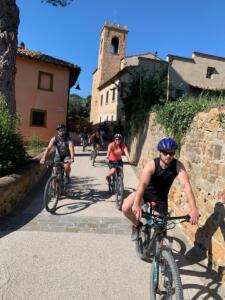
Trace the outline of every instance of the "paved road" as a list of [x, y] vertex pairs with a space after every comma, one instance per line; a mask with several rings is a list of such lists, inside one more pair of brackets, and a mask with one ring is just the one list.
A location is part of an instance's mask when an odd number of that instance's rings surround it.
[[[130, 240], [130, 225], [117, 209], [113, 198], [108, 194], [105, 179], [107, 167], [104, 161], [104, 156], [99, 156], [95, 167], [91, 166], [88, 153], [82, 153], [78, 147], [75, 163], [72, 169], [72, 183], [69, 197], [60, 200], [55, 215], [51, 215], [43, 210], [42, 199], [43, 190], [46, 178], [27, 195], [23, 202], [11, 216], [0, 220], [1, 235], [0, 244], [1, 253], [0, 258], [0, 287], [1, 299], [14, 300], [56, 300], [60, 299], [69, 300], [130, 300], [149, 299], [149, 281], [150, 265], [138, 259], [135, 253], [134, 245]], [[185, 296], [185, 300], [202, 299], [224, 299], [225, 293], [218, 280], [210, 270], [205, 268], [201, 260], [190, 246], [181, 242], [184, 238], [179, 229], [173, 233], [176, 238], [176, 256], [179, 260]], [[125, 189], [127, 194], [137, 186], [137, 179], [133, 168], [125, 164]]]

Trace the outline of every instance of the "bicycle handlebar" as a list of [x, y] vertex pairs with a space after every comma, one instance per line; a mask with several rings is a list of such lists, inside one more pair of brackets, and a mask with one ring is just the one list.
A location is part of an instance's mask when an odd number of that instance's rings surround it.
[[64, 163], [66, 162], [59, 162], [49, 161], [45, 161], [45, 164], [48, 166], [64, 166]]
[[174, 216], [174, 217], [159, 215], [147, 213], [142, 210], [142, 217], [146, 219], [147, 219], [151, 217], [155, 218], [156, 219], [161, 219], [165, 221], [180, 220], [182, 220], [188, 222], [190, 221], [190, 215], [178, 216]]

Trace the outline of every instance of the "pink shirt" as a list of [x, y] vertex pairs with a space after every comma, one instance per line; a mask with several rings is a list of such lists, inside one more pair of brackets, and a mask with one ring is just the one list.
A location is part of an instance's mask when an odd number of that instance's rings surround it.
[[117, 147], [116, 145], [115, 147], [115, 142], [111, 142], [113, 143], [110, 143], [108, 147], [109, 147], [109, 160], [114, 161], [122, 160], [122, 155], [126, 146], [125, 144], [121, 144], [121, 145]]

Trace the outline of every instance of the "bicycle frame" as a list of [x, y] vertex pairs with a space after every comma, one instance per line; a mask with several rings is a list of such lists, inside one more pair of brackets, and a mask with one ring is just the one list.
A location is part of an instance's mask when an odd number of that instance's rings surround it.
[[64, 188], [64, 162], [58, 162], [48, 161], [47, 164], [53, 168], [52, 175], [56, 175], [57, 177], [58, 182], [59, 180], [60, 185], [60, 189], [63, 190]]
[[118, 176], [121, 176], [123, 179], [123, 174], [121, 164], [120, 164], [117, 162], [115, 162], [115, 167], [114, 165], [115, 170], [115, 174], [113, 176], [113, 183], [114, 187], [117, 186], [116, 183]]
[[[155, 242], [155, 249], [153, 249], [154, 257], [153, 261], [150, 285], [150, 291], [152, 299], [156, 299], [154, 295], [158, 294], [159, 295], [176, 295], [176, 299], [183, 299], [182, 285], [178, 269], [172, 253], [173, 249], [173, 237], [167, 237], [167, 229], [171, 229], [176, 225], [175, 220], [180, 220], [180, 222], [189, 221], [190, 216], [171, 217], [167, 215], [157, 215], [153, 213], [153, 208], [150, 204], [150, 212], [143, 211], [142, 217], [146, 219], [147, 223], [143, 226], [149, 226], [153, 228], [154, 232], [147, 247], [145, 254], [149, 252]], [[166, 239], [168, 240], [168, 243], [165, 243]]]

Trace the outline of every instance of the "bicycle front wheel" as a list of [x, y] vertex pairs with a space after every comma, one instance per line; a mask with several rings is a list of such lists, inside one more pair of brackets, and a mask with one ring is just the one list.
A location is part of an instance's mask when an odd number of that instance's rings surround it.
[[171, 252], [169, 249], [163, 249], [160, 254], [159, 258], [154, 257], [151, 270], [150, 281], [150, 300], [160, 300], [164, 299], [175, 300], [184, 300], [181, 280], [178, 268]]
[[123, 180], [122, 176], [118, 175], [120, 176], [117, 176], [116, 185], [116, 203], [118, 210], [121, 210], [122, 209], [124, 193], [124, 189]]
[[92, 166], [94, 166], [96, 157], [97, 157], [97, 151], [95, 150], [94, 149], [93, 156]]
[[51, 213], [53, 213], [55, 210], [59, 199], [60, 193], [60, 184], [56, 175], [54, 175], [49, 178], [46, 184], [44, 192], [44, 206], [47, 211]]
[[[153, 254], [153, 253], [155, 249], [155, 240], [152, 240], [156, 238], [152, 235], [154, 235], [154, 231], [152, 227], [147, 225], [144, 225], [137, 229], [138, 231], [138, 237], [136, 241], [135, 240], [136, 248], [136, 252], [139, 258], [147, 262], [152, 262]], [[151, 242], [151, 247], [149, 250], [150, 244]]]

